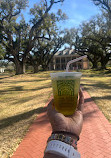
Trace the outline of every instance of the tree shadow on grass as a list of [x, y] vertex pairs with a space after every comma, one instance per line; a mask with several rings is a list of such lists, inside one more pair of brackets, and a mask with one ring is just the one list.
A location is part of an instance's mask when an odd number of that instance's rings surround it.
[[96, 70], [92, 70], [88, 72], [87, 71], [84, 73], [83, 74], [84, 77], [97, 77], [95, 76], [104, 77], [110, 77], [111, 75], [111, 69], [102, 70], [98, 70], [94, 69]]
[[93, 86], [104, 89], [111, 89], [111, 85], [109, 83], [109, 85], [101, 82], [97, 82], [99, 83], [93, 84], [91, 85]]
[[[10, 78], [14, 76], [15, 75], [8, 75], [8, 76], [5, 74], [0, 74], [0, 80], [7, 78]], [[1, 83], [1, 82], [0, 81], [0, 83]]]
[[27, 89], [23, 87], [25, 86], [12, 86], [4, 90], [0, 90], [0, 94], [9, 94], [11, 92], [15, 92], [16, 91], [21, 92], [26, 91], [24, 92], [29, 91], [34, 91], [43, 89], [50, 88], [51, 87], [51, 83], [48, 84], [44, 86], [45, 85], [38, 87], [36, 87], [32, 89]]
[[[109, 85], [102, 82], [97, 82], [99, 83], [90, 84], [84, 83], [86, 84], [81, 84], [83, 87], [88, 86], [88, 87], [92, 87], [104, 89], [111, 89], [111, 84], [109, 84]], [[88, 88], [86, 89], [91, 89], [89, 88]]]
[[32, 89], [28, 89], [31, 91], [42, 90], [40, 89], [50, 88], [51, 87], [51, 83], [48, 84], [44, 86], [44, 85], [36, 88], [36, 87]]
[[[49, 80], [50, 79], [46, 78], [41, 77], [41, 79], [34, 80], [32, 79], [28, 80], [14, 81], [6, 81], [4, 82], [6, 83], [8, 83], [11, 84], [9, 83], [14, 84], [23, 83], [27, 83], [36, 82], [37, 84], [37, 82]], [[3, 83], [5, 83], [2, 81], [0, 81], [1, 85]], [[5, 78], [10, 78], [8, 77], [7, 77]], [[12, 75], [11, 77], [13, 77]], [[0, 79], [2, 79], [1, 77]], [[40, 78], [40, 77], [39, 76], [39, 78]]]
[[[13, 103], [10, 104], [13, 105], [17, 105], [15, 104], [19, 105], [17, 104], [22, 104], [32, 100], [40, 97], [44, 97], [45, 94], [43, 93], [41, 94], [36, 94], [32, 96], [28, 97], [30, 96], [26, 97], [25, 97], [18, 99], [16, 100], [18, 101], [14, 101]], [[47, 101], [47, 100], [46, 99], [46, 101]]]
[[15, 123], [20, 122], [18, 121], [24, 120], [29, 118], [33, 115], [35, 114], [39, 114], [47, 111], [47, 107], [40, 107], [38, 108], [33, 110], [20, 114], [10, 117], [0, 120], [0, 129], [2, 129], [14, 124]]
[[7, 89], [3, 90], [0, 90], [0, 94], [7, 94], [14, 91], [24, 91], [24, 89], [25, 91], [24, 86], [12, 86], [8, 88], [7, 86]]
[[[104, 96], [98, 97], [98, 96], [85, 99], [85, 102], [91, 102], [93, 100], [106, 99], [111, 100], [111, 95], [106, 95], [108, 96]], [[92, 98], [92, 99], [91, 100], [91, 98]]]
[[24, 83], [27, 82], [25, 83], [29, 82], [27, 83], [32, 82], [37, 82], [49, 80], [47, 78], [43, 78], [41, 79], [36, 79], [38, 80], [33, 79], [27, 80], [16, 81], [12, 82], [13, 84], [18, 83]]

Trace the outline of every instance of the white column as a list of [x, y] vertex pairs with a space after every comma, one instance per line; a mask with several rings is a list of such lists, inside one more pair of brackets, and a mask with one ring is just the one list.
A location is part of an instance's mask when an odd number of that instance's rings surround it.
[[56, 65], [55, 56], [54, 58], [54, 62], [53, 60], [54, 66], [54, 71], [56, 67], [55, 63]]

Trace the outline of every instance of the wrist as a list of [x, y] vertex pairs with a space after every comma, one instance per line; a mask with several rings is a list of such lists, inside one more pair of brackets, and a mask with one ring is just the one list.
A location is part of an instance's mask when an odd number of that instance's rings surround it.
[[[45, 153], [45, 156], [48, 152], [51, 157], [53, 153], [55, 157], [56, 154], [58, 156], [56, 157], [63, 158], [80, 158], [80, 154], [76, 149], [75, 151], [74, 147], [61, 141], [57, 140], [52, 140], [48, 142], [44, 153]], [[47, 157], [44, 158], [51, 158], [47, 156]]]
[[54, 140], [58, 140], [72, 146], [73, 148], [77, 150], [77, 138], [75, 136], [71, 137], [71, 134], [67, 132], [66, 131], [63, 135], [61, 131], [60, 133], [58, 132], [52, 132], [51, 136], [48, 138], [47, 143], [50, 141]]
[[65, 131], [53, 131], [52, 134], [62, 134], [66, 136], [69, 136], [77, 141], [80, 139], [78, 135], [74, 133]]
[[76, 141], [78, 141], [78, 138], [75, 136], [69, 133], [63, 133], [64, 136], [66, 136], [70, 137]]
[[[76, 158], [80, 158], [80, 155], [78, 151], [77, 150], [77, 142], [79, 139], [79, 137], [75, 134], [69, 132], [59, 131], [54, 131], [48, 139], [47, 141], [47, 145], [45, 151], [45, 157], [43, 158], [58, 158], [56, 157], [61, 158], [73, 158], [73, 155], [75, 155], [78, 157]], [[67, 153], [67, 152], [68, 151], [70, 152]], [[66, 152], [66, 150], [67, 148], [67, 150]]]

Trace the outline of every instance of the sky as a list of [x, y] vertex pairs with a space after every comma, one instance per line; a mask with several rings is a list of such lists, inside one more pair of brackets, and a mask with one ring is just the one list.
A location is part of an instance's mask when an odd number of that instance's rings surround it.
[[[68, 17], [68, 19], [66, 21], [59, 23], [60, 27], [65, 28], [69, 28], [69, 29], [73, 27], [77, 28], [83, 21], [87, 21], [92, 17], [95, 15], [99, 14], [100, 13], [100, 9], [97, 5], [96, 7], [93, 2], [91, 1], [93, 0], [65, 0], [62, 4], [60, 3], [56, 4], [55, 3], [51, 9], [52, 12], [56, 13], [58, 9], [61, 9]], [[30, 8], [33, 7], [34, 4], [37, 3], [39, 4], [40, 0], [29, 0], [29, 6]], [[29, 9], [26, 9], [23, 14], [24, 14], [24, 15], [26, 19], [26, 21], [28, 21], [30, 16], [29, 16], [28, 12], [29, 14]], [[51, 0], [47, 0], [48, 2]]]

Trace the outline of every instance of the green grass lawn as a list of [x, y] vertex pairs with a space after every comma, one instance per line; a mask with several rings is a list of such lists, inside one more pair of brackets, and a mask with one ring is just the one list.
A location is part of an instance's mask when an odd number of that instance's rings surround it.
[[105, 116], [109, 121], [110, 123], [111, 121], [111, 70], [110, 72], [108, 71], [102, 71], [104, 72], [98, 71], [90, 71], [88, 70], [83, 72], [83, 76], [81, 81], [81, 85], [88, 91], [92, 98], [98, 106], [102, 112], [103, 112]]
[[[51, 82], [49, 72], [40, 72], [36, 74], [29, 74], [19, 75], [15, 76], [10, 74], [0, 74], [0, 128], [0, 148], [1, 152], [4, 151], [8, 153], [10, 155], [12, 155], [13, 151], [18, 147], [18, 145], [23, 138], [27, 131], [30, 125], [37, 116], [40, 113], [47, 109], [42, 107], [46, 104], [52, 93]], [[90, 94], [96, 103], [102, 111], [108, 120], [111, 122], [111, 73], [105, 72], [95, 71], [85, 70], [87, 71], [83, 71], [83, 75], [81, 80], [81, 84]]]

